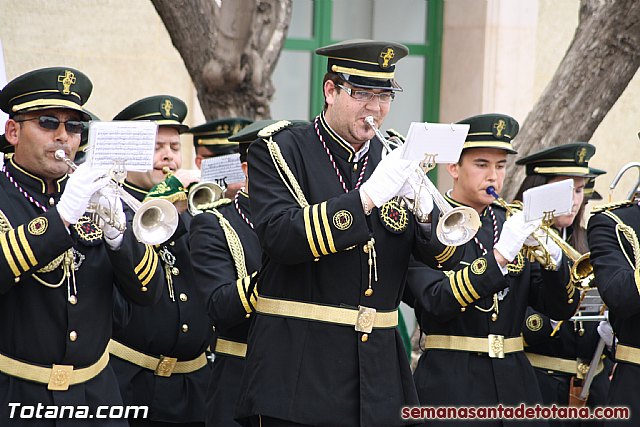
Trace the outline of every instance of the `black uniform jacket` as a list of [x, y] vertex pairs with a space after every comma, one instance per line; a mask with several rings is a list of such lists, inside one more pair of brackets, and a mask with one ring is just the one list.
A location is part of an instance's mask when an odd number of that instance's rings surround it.
[[[248, 193], [240, 191], [237, 200], [240, 213], [236, 208], [233, 201], [228, 201], [216, 209], [226, 219], [237, 235], [241, 243], [247, 277], [239, 277], [231, 251], [218, 217], [211, 212], [205, 212], [194, 217], [190, 230], [190, 246], [196, 279], [218, 339], [246, 344], [252, 312], [251, 297], [252, 274], [255, 287], [255, 272], [259, 269], [261, 261], [261, 249], [257, 236], [252, 228], [241, 215], [251, 221]], [[235, 427], [240, 426], [234, 420], [234, 411], [240, 390], [240, 386], [245, 364], [244, 358], [221, 352], [216, 352], [211, 380], [207, 394], [207, 425], [226, 427]]]
[[[6, 173], [0, 173], [0, 209], [3, 214], [0, 242], [0, 319], [4, 329], [0, 336], [0, 353], [11, 358], [47, 367], [57, 364], [82, 368], [95, 364], [105, 351], [112, 331], [112, 303], [114, 283], [126, 298], [138, 304], [152, 305], [159, 299], [161, 292], [161, 270], [148, 255], [149, 247], [137, 241], [130, 229], [126, 230], [121, 247], [116, 252], [106, 248], [100, 229], [87, 219], [83, 226], [66, 228], [55, 207], [67, 181], [66, 175], [58, 181], [55, 193], [47, 194], [44, 181], [15, 164], [11, 158], [5, 161]], [[66, 391], [48, 391], [47, 385], [23, 380], [0, 373], [0, 425], [20, 425], [21, 419], [8, 420], [8, 402], [19, 402], [24, 405], [88, 405], [95, 411], [95, 405], [119, 405], [121, 401], [115, 376], [111, 368], [107, 367], [94, 378], [84, 383], [73, 385]], [[73, 250], [75, 269], [69, 280], [63, 280], [61, 263], [50, 272], [37, 272], [69, 249]], [[53, 425], [57, 420], [41, 419], [41, 425]], [[34, 202], [44, 205], [48, 210], [45, 214]], [[109, 425], [110, 420], [102, 419], [100, 425]], [[40, 282], [56, 285], [60, 283], [59, 287], [49, 287]], [[87, 425], [88, 420], [78, 420], [78, 424]], [[111, 420], [114, 425], [119, 420]]]
[[[588, 226], [588, 238], [591, 251], [591, 262], [594, 268], [597, 286], [600, 294], [609, 309], [609, 319], [619, 344], [640, 349], [640, 335], [637, 331], [640, 327], [640, 274], [636, 257], [640, 256], [637, 245], [632, 246], [626, 236], [634, 240], [640, 233], [640, 207], [636, 204], [627, 204], [619, 208], [605, 209], [590, 218]], [[640, 415], [640, 393], [637, 386], [640, 381], [640, 364], [617, 360], [617, 365], [614, 371], [607, 403], [613, 406], [626, 406], [630, 408], [633, 419], [628, 425], [637, 425]], [[614, 214], [623, 222], [623, 226], [618, 226], [615, 220], [607, 216], [607, 212]]]
[[[151, 307], [136, 307], [119, 298], [114, 306], [114, 318], [121, 327], [115, 327], [113, 339], [137, 351], [156, 357], [167, 356], [176, 358], [180, 361], [194, 360], [207, 349], [211, 342], [213, 333], [202, 301], [199, 296], [190, 258], [187, 224], [190, 214], [184, 213], [181, 217], [178, 228], [170, 239], [156, 248], [156, 252], [167, 249], [175, 258], [174, 271], [171, 275], [173, 290], [172, 299], [166, 277], [166, 262], [160, 257], [159, 263], [163, 269], [162, 296], [159, 303]], [[192, 373], [173, 373], [170, 377], [157, 376], [150, 370], [112, 356], [112, 364], [116, 372], [125, 404], [149, 406], [149, 416], [151, 420], [170, 422], [204, 422], [206, 389], [211, 370], [210, 363]], [[125, 189], [139, 200], [145, 199], [146, 191], [126, 182]], [[133, 216], [133, 210], [125, 208], [129, 222]]]
[[[260, 296], [354, 309], [363, 306], [383, 311], [394, 310], [400, 304], [410, 253], [435, 267], [439, 261], [449, 268], [460, 258], [459, 249], [442, 245], [434, 236], [429, 242], [407, 210], [386, 205], [365, 216], [359, 193], [354, 189], [365, 166], [362, 182], [366, 181], [381, 159], [381, 145], [377, 140], [371, 141], [367, 156], [356, 162], [353, 149], [330, 129], [323, 119], [318, 119], [318, 130], [331, 154], [330, 159], [312, 124], [283, 130], [273, 137], [309, 205], [303, 208], [288, 189], [276, 168], [265, 139], [254, 142], [249, 149], [249, 176], [252, 212], [264, 255], [258, 286]], [[258, 314], [254, 319], [249, 336], [247, 361], [239, 406], [241, 416], [263, 415], [316, 426], [400, 426], [400, 407], [418, 402], [404, 348], [397, 328], [375, 329], [369, 334], [357, 332], [350, 326], [278, 316]], [[375, 238], [375, 269], [372, 251], [364, 251], [365, 242]], [[350, 192], [344, 193], [336, 168]], [[370, 274], [373, 294], [366, 297]], [[371, 271], [368, 263], [372, 255]]]
[[[504, 277], [493, 255], [494, 238], [493, 211], [499, 236], [506, 214], [504, 209], [494, 203], [481, 214], [481, 227], [476, 236], [487, 252], [483, 254], [478, 244], [473, 240], [466, 242], [463, 261], [453, 271], [445, 272], [429, 269], [423, 282], [411, 280], [408, 285], [409, 294], [406, 299], [408, 303], [413, 303], [422, 331], [427, 335], [437, 335], [487, 338], [489, 334], [502, 335], [506, 338], [520, 337], [527, 306], [531, 305], [559, 319], [569, 318], [574, 312], [578, 303], [578, 293], [569, 284], [568, 265], [563, 261], [558, 271], [543, 270], [537, 262], [530, 262], [520, 255], [509, 266], [510, 272]], [[532, 403], [542, 401], [534, 372], [523, 352], [507, 353], [503, 359], [488, 357], [487, 353], [433, 349], [426, 351], [421, 357], [414, 376], [421, 404], [433, 406], [442, 405], [517, 405], [523, 402]], [[498, 309], [496, 321], [492, 321], [494, 299], [493, 294], [501, 291], [502, 295], [498, 294]], [[461, 205], [447, 197], [452, 206]], [[451, 420], [449, 425], [458, 425], [459, 420]]]

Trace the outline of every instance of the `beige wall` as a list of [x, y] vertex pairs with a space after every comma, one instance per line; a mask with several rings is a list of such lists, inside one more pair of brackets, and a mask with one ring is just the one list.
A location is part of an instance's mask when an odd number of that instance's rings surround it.
[[[0, 39], [3, 45], [5, 66], [8, 80], [33, 69], [52, 66], [69, 66], [81, 70], [91, 78], [94, 88], [86, 107], [104, 120], [110, 119], [128, 104], [144, 97], [159, 94], [171, 94], [184, 100], [190, 109], [185, 122], [189, 125], [196, 125], [205, 121], [197, 101], [195, 90], [179, 54], [173, 46], [166, 30], [150, 1], [142, 0], [83, 0], [65, 1], [27, 0], [0, 0]], [[191, 165], [193, 154], [191, 136], [186, 134], [183, 139], [184, 166]]]
[[[493, 112], [502, 112], [512, 115], [521, 123], [552, 77], [572, 39], [578, 20], [579, 0], [445, 0], [440, 118], [443, 122], [459, 120], [470, 115]], [[630, 161], [640, 160], [640, 143], [637, 134], [640, 129], [639, 113], [640, 79], [637, 74], [590, 140], [598, 148], [591, 164], [610, 172], [596, 181], [596, 188], [607, 200], [609, 184], [620, 167]], [[629, 173], [613, 194], [613, 200], [621, 200], [635, 183], [637, 175]], [[440, 171], [440, 188], [448, 188], [450, 184], [447, 174]]]

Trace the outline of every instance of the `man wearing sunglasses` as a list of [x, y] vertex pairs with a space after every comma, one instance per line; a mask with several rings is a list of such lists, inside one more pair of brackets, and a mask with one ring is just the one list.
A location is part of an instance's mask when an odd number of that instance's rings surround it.
[[[402, 341], [397, 330], [398, 314], [410, 253], [433, 267], [451, 267], [459, 257], [457, 249], [441, 244], [394, 196], [408, 194], [407, 180], [416, 173], [417, 164], [400, 158], [398, 150], [383, 156], [383, 146], [364, 119], [371, 115], [379, 127], [389, 112], [394, 95], [400, 88], [394, 78], [396, 62], [408, 54], [408, 48], [398, 43], [367, 40], [351, 40], [319, 49], [315, 52], [329, 58], [323, 85], [326, 107], [311, 124], [292, 127], [286, 120], [261, 130], [257, 141], [249, 147], [248, 163], [253, 224], [263, 249], [263, 263], [257, 282], [259, 297], [247, 300], [253, 322], [248, 338], [246, 365], [239, 403], [239, 416], [261, 426], [404, 426], [400, 413], [403, 406], [419, 404]], [[426, 212], [431, 212], [432, 199], [421, 200]]]
[[[10, 116], [5, 126], [5, 139], [16, 151], [5, 159], [0, 173], [0, 293], [0, 425], [21, 425], [33, 420], [21, 419], [21, 414], [29, 414], [29, 406], [41, 405], [53, 409], [68, 405], [79, 410], [85, 406], [93, 417], [98, 405], [123, 405], [115, 377], [108, 363], [107, 345], [111, 335], [113, 284], [129, 299], [139, 304], [154, 304], [161, 295], [162, 272], [153, 249], [137, 241], [129, 228], [123, 234], [107, 224], [102, 229], [84, 214], [90, 199], [97, 190], [108, 191], [104, 186], [110, 181], [102, 172], [83, 164], [69, 177], [69, 166], [53, 155], [60, 149], [72, 160], [81, 141], [82, 121], [89, 118], [82, 108], [93, 88], [87, 75], [71, 68], [46, 68], [29, 72], [9, 82], [0, 93], [0, 108]], [[104, 419], [94, 422], [83, 418], [77, 425], [126, 425], [126, 420]], [[56, 425], [56, 419], [38, 419], [38, 426]], [[116, 217], [123, 213], [120, 200], [112, 208]]]

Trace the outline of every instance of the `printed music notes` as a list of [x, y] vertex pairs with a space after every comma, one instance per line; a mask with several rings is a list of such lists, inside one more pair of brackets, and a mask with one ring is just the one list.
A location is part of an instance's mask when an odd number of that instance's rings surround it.
[[124, 163], [125, 170], [138, 171], [145, 171], [153, 169], [153, 160], [156, 141], [157, 123], [149, 121], [92, 121], [89, 126], [89, 150], [89, 161], [92, 167], [108, 169], [116, 163]]

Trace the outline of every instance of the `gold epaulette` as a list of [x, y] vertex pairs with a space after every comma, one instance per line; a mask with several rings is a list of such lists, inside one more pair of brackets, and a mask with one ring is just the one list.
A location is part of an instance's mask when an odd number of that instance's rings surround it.
[[203, 211], [208, 210], [214, 209], [228, 204], [232, 203], [232, 200], [227, 198], [222, 198], [218, 200], [204, 205], [199, 206], [199, 209]]
[[593, 207], [590, 214], [594, 214], [606, 211], [610, 211], [618, 208], [623, 207], [629, 206], [633, 204], [633, 202], [629, 200], [623, 200]]
[[258, 137], [263, 138], [267, 138], [272, 136], [284, 129], [292, 125], [291, 121], [285, 120], [281, 120], [277, 122], [267, 126], [261, 129], [258, 133]]

